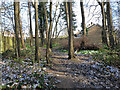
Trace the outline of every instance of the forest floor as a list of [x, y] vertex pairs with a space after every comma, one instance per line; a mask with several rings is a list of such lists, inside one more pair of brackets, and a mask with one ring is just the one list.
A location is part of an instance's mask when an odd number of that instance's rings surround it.
[[[2, 82], [0, 82], [1, 83], [5, 85], [5, 84], [9, 82], [11, 88], [15, 86], [15, 84], [19, 85], [20, 84], [22, 88], [24, 85], [24, 88], [31, 87], [35, 87], [36, 88], [39, 84], [39, 88], [50, 88], [52, 85], [56, 87], [57, 88], [120, 88], [120, 69], [119, 69], [116, 67], [105, 65], [100, 61], [95, 61], [91, 55], [80, 54], [76, 54], [76, 58], [69, 60], [68, 59], [68, 53], [62, 52], [56, 49], [54, 49], [52, 54], [53, 54], [50, 58], [51, 63], [46, 67], [41, 63], [45, 63], [46, 62], [45, 59], [39, 63], [34, 64], [34, 66], [33, 66], [31, 57], [34, 56], [34, 49], [29, 48], [24, 51], [23, 55], [27, 54], [28, 55], [20, 60], [22, 60], [20, 64], [17, 60], [9, 59], [3, 59], [3, 60], [0, 64], [2, 68]], [[46, 48], [44, 47], [40, 47], [41, 56], [44, 57], [45, 57]], [[6, 55], [8, 57], [7, 55], [10, 55], [10, 53]], [[33, 53], [28, 53], [31, 52]], [[43, 81], [44, 79], [44, 83]]]
[[88, 55], [81, 55], [77, 54], [75, 59], [68, 60], [68, 54], [66, 53], [61, 53], [57, 51], [55, 51], [54, 50], [53, 55], [51, 58], [51, 67], [49, 68], [47, 68], [46, 72], [47, 72], [52, 76], [54, 77], [55, 84], [57, 88], [104, 88], [120, 88], [120, 73], [119, 69], [111, 66], [106, 66], [99, 62], [92, 60], [92, 56]]

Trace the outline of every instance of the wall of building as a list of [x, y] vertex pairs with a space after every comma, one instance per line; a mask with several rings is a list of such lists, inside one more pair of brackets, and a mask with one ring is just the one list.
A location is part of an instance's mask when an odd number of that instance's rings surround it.
[[89, 29], [88, 34], [88, 39], [90, 40], [89, 43], [92, 44], [96, 44], [101, 46], [102, 44], [102, 38], [101, 34], [102, 32], [102, 28], [101, 27], [96, 25], [97, 26], [93, 26], [93, 27]]

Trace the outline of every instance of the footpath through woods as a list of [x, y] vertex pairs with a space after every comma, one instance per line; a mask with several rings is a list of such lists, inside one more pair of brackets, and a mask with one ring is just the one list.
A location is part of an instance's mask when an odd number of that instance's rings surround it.
[[[50, 58], [51, 63], [47, 66], [45, 67], [46, 62], [45, 58], [43, 58], [38, 64], [37, 62], [33, 65], [32, 61], [33, 62], [32, 56], [34, 56], [34, 50], [33, 48], [29, 48], [24, 51], [23, 55], [26, 54], [28, 54], [22, 57], [21, 58], [19, 62], [17, 59], [3, 59], [0, 63], [0, 67], [2, 75], [0, 76], [2, 80], [1, 80], [0, 84], [2, 84], [2, 86], [6, 86], [10, 88], [13, 88], [18, 86], [22, 88], [37, 88], [35, 87], [42, 88], [48, 88], [56, 86], [56, 88], [120, 88], [120, 69], [118, 69], [118, 68], [106, 65], [103, 65], [103, 63], [99, 61], [95, 61], [93, 60], [91, 55], [89, 55], [77, 54], [75, 59], [68, 60], [68, 54], [66, 53], [60, 52], [59, 50], [55, 49], [53, 50], [53, 54]], [[41, 57], [44, 57], [46, 56], [46, 48], [44, 47], [40, 47]], [[9, 57], [10, 53], [8, 54], [7, 52], [7, 56], [5, 53], [5, 57]], [[13, 52], [11, 50], [11, 52], [13, 56]]]
[[47, 68], [46, 72], [47, 72], [52, 76], [54, 77], [55, 84], [57, 88], [91, 88], [89, 87], [94, 88], [120, 88], [120, 73], [119, 69], [110, 66], [106, 66], [99, 62], [93, 61], [91, 56], [89, 55], [78, 55], [77, 54], [76, 59], [68, 60], [68, 56], [67, 53], [61, 53], [57, 51], [55, 51], [54, 50], [53, 55], [51, 58], [51, 67], [49, 68]]

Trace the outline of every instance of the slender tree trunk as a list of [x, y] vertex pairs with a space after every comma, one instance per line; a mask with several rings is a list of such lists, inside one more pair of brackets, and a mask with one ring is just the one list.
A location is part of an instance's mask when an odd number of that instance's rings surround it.
[[52, 0], [51, 0], [50, 5], [50, 29], [49, 27], [50, 31], [49, 29], [50, 34], [49, 35], [49, 39], [50, 41], [49, 40], [50, 44], [50, 49], [49, 49], [51, 53], [52, 45], [53, 41], [52, 40]]
[[65, 2], [65, 8], [67, 19], [67, 29], [69, 33], [69, 18], [68, 5], [67, 0]]
[[[42, 33], [41, 31], [42, 42], [42, 46], [43, 46], [45, 41], [44, 42], [45, 38], [44, 33], [44, 27], [45, 29], [44, 24], [44, 18], [43, 16], [42, 19], [42, 30], [41, 28]], [[42, 13], [42, 16], [45, 14], [43, 13]]]
[[4, 35], [4, 31], [3, 33], [3, 41], [4, 45], [3, 43], [4, 47], [4, 51], [6, 51], [6, 37]]
[[[4, 52], [4, 32], [2, 31], [2, 42], [3, 48], [1, 48]], [[2, 30], [2, 26], [1, 29]]]
[[80, 3], [81, 9], [82, 21], [82, 26], [83, 36], [86, 36], [86, 29], [85, 20], [84, 9], [83, 4], [83, 0], [81, 0]]
[[55, 34], [55, 30], [57, 33], [57, 27], [59, 19], [60, 19], [61, 13], [60, 13], [56, 21], [55, 27], [54, 28], [53, 35], [52, 35], [54, 38]]
[[[4, 22], [3, 26], [4, 28], [3, 32], [4, 38], [4, 51], [8, 50], [7, 49], [6, 39], [5, 32], [5, 18], [3, 18], [3, 22]], [[5, 16], [5, 11], [4, 14]]]
[[24, 42], [23, 37], [24, 39], [22, 29], [21, 17], [20, 14], [20, 5], [18, 1], [18, 7], [19, 19], [19, 26], [20, 30], [21, 40], [22, 48], [25, 48]]
[[47, 45], [46, 56], [47, 63], [49, 63], [49, 56], [51, 51], [50, 46], [51, 41], [51, 37], [52, 25], [52, 0], [50, 3], [50, 25], [48, 33]]
[[48, 24], [47, 12], [45, 6], [45, 2], [43, 2], [43, 5], [45, 17], [47, 29], [46, 32], [46, 42], [48, 38], [49, 25]]
[[47, 47], [46, 52], [46, 60], [48, 64], [49, 62], [49, 44], [48, 46], [49, 42], [48, 44], [48, 38], [49, 28], [48, 23], [47, 12], [45, 6], [45, 2], [43, 2], [43, 6], [45, 15], [46, 23], [47, 27], [46, 36]]
[[[45, 13], [43, 11], [43, 31], [44, 32], [47, 30], [46, 21]], [[43, 33], [44, 36], [44, 40], [45, 38], [45, 34]], [[43, 7], [43, 9], [44, 9], [44, 8]]]
[[14, 50], [15, 46], [15, 39], [16, 38], [12, 37], [12, 44], [14, 46], [12, 46]]
[[40, 30], [41, 42], [42, 47], [44, 44], [44, 38], [43, 25], [42, 18], [40, 18]]
[[[2, 30], [1, 9], [0, 9], [0, 29], [1, 29], [1, 33], [0, 33], [0, 47], [3, 46], [3, 34], [2, 34], [3, 32], [2, 32], [3, 30]], [[2, 52], [3, 48], [0, 48], [0, 52]], [[2, 81], [0, 81], [0, 86]], [[1, 43], [2, 42], [2, 43]], [[1, 79], [0, 80], [1, 80]]]
[[33, 35], [32, 28], [32, 24], [31, 13], [30, 2], [28, 2], [28, 7], [29, 13], [30, 25], [30, 45], [32, 48], [33, 44]]
[[102, 43], [108, 45], [107, 39], [106, 28], [106, 20], [105, 15], [104, 2], [102, 2], [101, 5], [102, 18], [103, 29], [102, 32]]
[[38, 11], [37, 0], [35, 0], [34, 4], [35, 2], [35, 60], [38, 61], [39, 59], [39, 47], [38, 34], [38, 28], [39, 30], [38, 21]]
[[43, 11], [42, 4], [44, 3], [40, 2], [39, 1], [40, 8], [39, 6], [40, 10], [40, 31], [41, 43], [42, 47], [44, 44], [44, 36], [43, 23]]
[[84, 11], [83, 0], [80, 0], [81, 13], [82, 19], [82, 29], [83, 41], [81, 43], [81, 48], [84, 48], [85, 46], [85, 40], [84, 39], [87, 34], [86, 33], [86, 29], [85, 18]]
[[68, 6], [69, 16], [69, 48], [68, 57], [69, 55], [68, 59], [70, 59], [74, 58], [74, 54], [73, 41], [73, 36], [72, 23], [72, 2], [68, 2]]
[[9, 48], [6, 49], [10, 49], [10, 32], [8, 31], [7, 43], [7, 47]]
[[107, 20], [108, 26], [109, 40], [110, 45], [113, 49], [114, 45], [114, 41], [113, 32], [113, 28], [112, 15], [110, 3], [110, 0], [109, 1], [109, 3], [108, 1], [106, 7], [107, 11], [106, 9], [107, 13]]
[[16, 0], [14, 2], [14, 12], [15, 26], [15, 30], [16, 44], [16, 54], [18, 59], [20, 56], [20, 48], [19, 35], [19, 19], [18, 15], [19, 17], [18, 7], [19, 3], [17, 2], [15, 2]]
[[102, 31], [101, 36], [102, 34], [102, 43], [108, 45], [107, 39], [107, 35], [106, 30], [107, 30], [106, 25], [106, 18], [105, 13], [104, 2], [101, 2], [98, 0], [97, 1], [101, 8], [102, 18], [102, 29], [103, 27]]
[[44, 7], [43, 10], [43, 15], [42, 13], [43, 16], [42, 21], [43, 25], [42, 29], [43, 33], [43, 38], [44, 40], [43, 44], [45, 44], [45, 33], [44, 33], [47, 29], [46, 28], [46, 21], [44, 11]]

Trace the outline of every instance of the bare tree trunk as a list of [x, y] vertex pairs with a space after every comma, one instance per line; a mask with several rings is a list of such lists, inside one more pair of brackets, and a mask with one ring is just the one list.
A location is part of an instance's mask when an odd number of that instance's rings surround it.
[[[50, 47], [52, 50], [52, 44], [54, 40], [53, 37], [54, 39], [55, 29], [57, 29], [57, 24], [59, 19], [59, 15], [61, 14], [59, 14], [54, 28], [53, 32], [53, 34], [51, 30], [51, 36]], [[53, 19], [53, 21], [52, 19], [53, 23], [56, 17], [57, 10], [59, 3], [59, 1], [56, 5], [56, 7]]]
[[[67, 19], [67, 29], [69, 33], [69, 18], [68, 5], [67, 0], [65, 2], [65, 8]], [[71, 14], [72, 14], [72, 13], [71, 12]]]
[[14, 12], [15, 26], [15, 30], [16, 44], [16, 54], [18, 59], [20, 56], [20, 48], [19, 35], [19, 19], [18, 15], [19, 17], [18, 7], [19, 3], [14, 1]]
[[10, 49], [10, 31], [8, 31], [7, 43], [7, 47], [9, 48], [6, 49]]
[[19, 19], [19, 26], [20, 30], [21, 40], [22, 48], [25, 48], [24, 42], [23, 37], [24, 39], [22, 29], [21, 17], [20, 14], [20, 5], [18, 1], [18, 7]]
[[106, 9], [107, 13], [107, 20], [108, 26], [109, 38], [109, 42], [111, 47], [113, 48], [114, 47], [114, 43], [113, 30], [113, 26], [112, 15], [110, 3], [110, 0], [109, 1], [109, 3], [108, 1], [106, 7], [107, 11]]
[[[43, 12], [43, 31], [46, 31], [47, 30], [46, 21], [46, 17], [44, 11]], [[44, 34], [44, 39], [45, 37], [45, 32]], [[43, 9], [44, 9], [44, 8], [43, 7]]]
[[47, 29], [46, 32], [46, 41], [48, 41], [47, 38], [48, 40], [48, 35], [49, 27], [48, 23], [47, 12], [45, 6], [45, 2], [43, 2], [43, 5], [45, 17]]
[[102, 2], [101, 10], [102, 12], [102, 22], [103, 26], [102, 35], [102, 43], [106, 44], [107, 46], [108, 44], [107, 39], [106, 28], [107, 30], [106, 25], [106, 20], [105, 15], [104, 2]]
[[4, 47], [4, 51], [6, 51], [6, 37], [4, 35], [4, 31], [3, 33], [3, 41], [4, 45], [3, 43]]
[[30, 2], [28, 2], [29, 15], [30, 23], [30, 45], [32, 48], [33, 44], [33, 35], [32, 28], [32, 24], [31, 13]]
[[48, 39], [50, 44], [49, 48], [50, 46], [49, 51], [50, 54], [52, 47], [52, 38], [51, 40], [52, 32], [52, 0], [50, 0], [50, 26], [49, 30], [50, 28], [49, 33]]
[[[4, 28], [3, 32], [4, 40], [4, 51], [8, 50], [7, 49], [6, 39], [5, 34], [5, 18], [3, 18], [3, 22], [4, 22], [3, 26]], [[5, 11], [4, 14], [5, 16]]]
[[85, 20], [84, 9], [83, 4], [83, 0], [81, 0], [80, 3], [81, 9], [82, 21], [82, 27], [83, 35], [86, 36], [86, 29]]
[[72, 2], [68, 2], [68, 6], [69, 16], [69, 48], [68, 57], [69, 55], [68, 59], [70, 59], [74, 58], [74, 54], [73, 41], [73, 36], [72, 23]]
[[55, 31], [57, 31], [57, 27], [59, 19], [61, 15], [61, 12], [58, 16], [57, 21], [56, 19], [56, 23], [54, 29], [52, 37], [53, 36], [54, 38], [55, 34]]
[[56, 6], [55, 13], [54, 12], [53, 23], [55, 19], [55, 23], [56, 21], [55, 25], [52, 36], [54, 39], [55, 35], [55, 31], [57, 31], [57, 26], [61, 13], [61, 9], [59, 14], [57, 20], [55, 18], [56, 16], [57, 10], [59, 3], [59, 1]]
[[83, 0], [80, 0], [81, 13], [82, 19], [82, 29], [83, 41], [81, 43], [81, 48], [84, 48], [85, 46], [85, 40], [84, 39], [87, 34], [86, 33], [86, 29], [85, 18], [84, 11]]
[[15, 46], [15, 37], [12, 37], [12, 41], [13, 45], [12, 43], [13, 46], [12, 46], [14, 50]]
[[101, 8], [102, 18], [102, 29], [103, 27], [102, 31], [101, 35], [102, 33], [102, 43], [108, 45], [107, 39], [107, 35], [106, 30], [107, 30], [106, 26], [106, 22], [105, 11], [104, 6], [104, 2], [105, 1], [101, 2], [98, 0], [97, 1]]
[[35, 2], [35, 60], [38, 61], [39, 59], [39, 47], [38, 34], [38, 28], [39, 30], [38, 21], [38, 11], [37, 0], [35, 0], [34, 4]]
[[47, 44], [46, 56], [46, 60], [48, 64], [49, 62], [49, 56], [51, 51], [50, 46], [51, 41], [51, 37], [52, 25], [52, 1], [50, 1], [50, 25], [48, 33], [48, 37], [47, 41], [48, 39]]
[[48, 23], [47, 12], [45, 7], [45, 3], [44, 1], [43, 5], [45, 16], [47, 28], [46, 35], [47, 46], [46, 53], [46, 60], [48, 64], [49, 62], [49, 46], [48, 48], [49, 44], [48, 46], [49, 42], [48, 44], [48, 38], [49, 28]]
[[41, 21], [43, 21], [41, 17], [40, 21], [41, 25], [40, 26], [40, 30], [41, 42], [42, 47], [44, 44], [44, 35], [43, 26], [43, 22]]
[[43, 7], [42, 8], [43, 4], [42, 6], [43, 2], [39, 2], [40, 8], [39, 6], [40, 12], [40, 28], [39, 26], [40, 30], [41, 43], [42, 47], [44, 44], [44, 36], [43, 23], [43, 9], [42, 11]]

